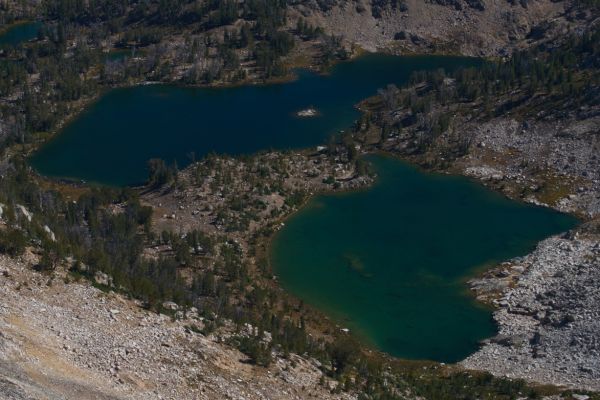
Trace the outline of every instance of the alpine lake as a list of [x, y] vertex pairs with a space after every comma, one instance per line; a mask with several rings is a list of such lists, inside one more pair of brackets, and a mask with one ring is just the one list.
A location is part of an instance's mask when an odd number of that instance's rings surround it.
[[20, 22], [9, 26], [0, 33], [0, 48], [4, 45], [16, 46], [21, 43], [28, 41], [37, 37], [38, 32], [42, 25], [40, 22]]
[[[491, 310], [474, 300], [465, 282], [487, 266], [529, 253], [540, 240], [571, 228], [578, 222], [575, 218], [546, 209], [512, 201], [464, 177], [427, 173], [389, 156], [367, 156], [378, 176], [374, 186], [360, 191], [317, 196], [285, 223], [272, 242], [271, 263], [284, 289], [318, 309], [377, 349], [402, 358], [457, 362], [477, 350], [479, 341], [496, 333]], [[338, 64], [326, 76], [299, 69], [295, 81], [279, 84], [216, 88], [189, 88], [172, 85], [146, 85], [109, 91], [33, 155], [30, 162], [40, 175], [116, 186], [140, 184], [147, 178], [147, 160], [158, 157], [182, 166], [211, 152], [234, 155], [248, 154], [271, 149], [297, 149], [325, 144], [330, 136], [350, 126], [360, 113], [352, 106], [388, 84], [404, 85], [413, 71], [442, 68], [448, 70], [481, 64], [480, 60], [457, 57], [418, 56], [400, 57], [374, 54]], [[309, 108], [318, 110], [317, 116], [300, 118], [296, 112]]]

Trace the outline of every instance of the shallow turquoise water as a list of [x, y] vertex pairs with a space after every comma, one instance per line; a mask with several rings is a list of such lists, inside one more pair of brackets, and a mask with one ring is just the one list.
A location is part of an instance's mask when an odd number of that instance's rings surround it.
[[288, 221], [273, 243], [271, 260], [276, 273], [287, 290], [332, 316], [340, 323], [362, 336], [374, 346], [394, 356], [413, 359], [428, 359], [447, 362], [458, 361], [477, 349], [479, 340], [496, 334], [490, 310], [478, 304], [470, 295], [465, 282], [479, 267], [529, 253], [538, 241], [550, 235], [567, 230], [576, 224], [575, 218], [546, 209], [512, 201], [463, 177], [428, 174], [395, 159], [384, 157], [371, 157], [372, 162], [379, 176], [375, 186], [363, 191], [317, 197]]
[[[449, 69], [478, 64], [479, 60], [456, 57], [398, 57], [374, 54], [350, 62], [340, 63], [326, 76], [299, 70], [297, 81], [282, 84], [213, 89], [155, 85], [113, 90], [103, 97], [32, 157], [31, 163], [41, 174], [118, 185], [141, 183], [147, 178], [146, 164], [148, 159], [158, 157], [170, 162], [176, 160], [180, 167], [190, 162], [189, 153], [200, 157], [210, 152], [233, 154], [245, 154], [270, 149], [300, 148], [325, 143], [330, 135], [350, 126], [359, 115], [353, 105], [390, 83], [403, 84], [415, 70], [444, 68]], [[316, 107], [320, 112], [319, 117], [302, 119], [295, 116], [295, 112], [310, 106]]]

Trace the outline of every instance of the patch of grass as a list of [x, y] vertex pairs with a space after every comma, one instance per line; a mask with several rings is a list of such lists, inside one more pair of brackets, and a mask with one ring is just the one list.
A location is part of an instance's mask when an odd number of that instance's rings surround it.
[[574, 192], [575, 183], [569, 180], [564, 177], [551, 174], [541, 175], [539, 178], [542, 183], [539, 190], [535, 192], [535, 197], [542, 203], [552, 206], [556, 206], [560, 200], [568, 196]]

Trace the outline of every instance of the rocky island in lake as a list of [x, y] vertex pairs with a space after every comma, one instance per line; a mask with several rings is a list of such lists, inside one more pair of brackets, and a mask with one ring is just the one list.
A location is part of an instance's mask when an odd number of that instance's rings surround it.
[[314, 117], [319, 115], [319, 112], [314, 108], [309, 108], [301, 110], [295, 113], [299, 117], [305, 118]]

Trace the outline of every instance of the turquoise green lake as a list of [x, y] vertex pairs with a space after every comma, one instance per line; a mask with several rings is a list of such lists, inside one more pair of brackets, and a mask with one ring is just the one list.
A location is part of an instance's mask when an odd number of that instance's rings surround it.
[[318, 196], [288, 221], [273, 242], [271, 262], [282, 285], [290, 292], [334, 318], [343, 327], [347, 327], [377, 348], [397, 357], [453, 362], [463, 359], [477, 349], [479, 341], [497, 333], [490, 310], [477, 303], [470, 294], [465, 281], [482, 266], [527, 254], [545, 237], [570, 229], [578, 222], [572, 217], [549, 210], [512, 201], [463, 177], [423, 173], [416, 168], [396, 159], [378, 156], [370, 158], [378, 175], [375, 186], [364, 191]]
[[0, 34], [0, 47], [3, 45], [8, 45], [15, 46], [22, 42], [25, 42], [33, 39], [37, 37], [41, 24], [40, 22], [28, 22], [24, 23], [19, 23], [14, 25], [9, 28], [4, 33]]
[[[320, 75], [305, 71], [298, 71], [298, 79], [292, 82], [272, 85], [254, 85], [230, 88], [187, 88], [169, 85], [154, 85], [112, 90], [70, 124], [54, 139], [41, 148], [31, 161], [34, 168], [42, 175], [115, 185], [141, 184], [147, 177], [147, 161], [151, 158], [161, 158], [170, 163], [177, 160], [179, 167], [189, 164], [191, 152], [197, 157], [213, 152], [235, 155], [253, 153], [264, 150], [301, 148], [325, 143], [330, 135], [350, 126], [359, 115], [354, 105], [390, 83], [403, 84], [408, 80], [412, 72], [418, 70], [444, 68], [448, 70], [479, 64], [480, 60], [457, 57], [398, 57], [375, 54], [336, 65], [329, 75]], [[316, 107], [321, 114], [313, 118], [298, 118], [294, 113], [310, 106]]]

